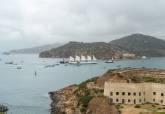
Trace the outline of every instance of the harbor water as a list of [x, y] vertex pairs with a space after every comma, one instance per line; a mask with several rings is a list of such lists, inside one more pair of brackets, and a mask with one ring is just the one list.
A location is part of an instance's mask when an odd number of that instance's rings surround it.
[[[103, 61], [98, 61], [98, 64], [90, 65], [82, 65], [78, 66], [72, 65], [62, 65], [64, 64], [58, 65], [57, 63], [62, 59], [46, 59], [38, 58], [38, 55], [30, 55], [22, 54], [14, 55], [0, 55], [0, 60], [1, 58], [0, 65], [0, 104], [8, 105], [9, 109], [8, 114], [50, 114], [50, 100], [48, 94], [48, 92], [60, 89], [71, 84], [76, 84], [80, 83], [85, 80], [95, 76], [99, 76], [104, 73], [109, 69], [119, 68], [126, 67], [140, 67], [157, 68], [161, 68], [161, 69], [165, 68], [165, 58], [153, 58], [147, 59], [125, 60], [119, 60], [108, 64]], [[6, 64], [4, 63], [12, 61], [14, 64]], [[45, 66], [53, 65], [55, 63], [54, 67], [45, 67]]]

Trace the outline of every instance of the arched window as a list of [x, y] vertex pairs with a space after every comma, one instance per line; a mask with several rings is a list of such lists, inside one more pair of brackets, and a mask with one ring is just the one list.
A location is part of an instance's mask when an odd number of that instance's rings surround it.
[[153, 95], [156, 95], [156, 92], [153, 92]]
[[119, 92], [116, 92], [116, 95], [119, 95]]
[[110, 96], [113, 96], [113, 92], [110, 92]]
[[132, 102], [130, 101], [132, 100], [128, 99], [128, 103]]
[[141, 99], [139, 99], [140, 104], [141, 103]]
[[128, 96], [132, 95], [130, 94], [132, 93], [128, 92]]
[[122, 92], [122, 95], [125, 95], [125, 92]]
[[136, 104], [136, 99], [134, 99], [134, 104]]
[[162, 103], [163, 103], [163, 100], [159, 101]]
[[136, 96], [136, 93], [134, 91], [133, 95]]
[[111, 97], [110, 99], [110, 103], [113, 103], [113, 99]]
[[164, 96], [164, 93], [161, 93], [161, 96]]

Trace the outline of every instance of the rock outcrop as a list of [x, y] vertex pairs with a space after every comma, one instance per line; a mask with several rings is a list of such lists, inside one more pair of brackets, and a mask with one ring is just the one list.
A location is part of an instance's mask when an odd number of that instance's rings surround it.
[[118, 114], [118, 112], [117, 108], [113, 105], [108, 103], [108, 101], [103, 95], [103, 90], [105, 81], [118, 82], [131, 82], [129, 81], [136, 83], [145, 82], [164, 83], [165, 85], [165, 70], [157, 69], [137, 68], [126, 68], [122, 69], [116, 69], [107, 71], [103, 76], [93, 78], [81, 83], [82, 84], [76, 85], [72, 85], [68, 87], [62, 89], [58, 91], [52, 92], [49, 93], [52, 100], [51, 107], [52, 114]]
[[110, 105], [108, 99], [104, 97], [96, 97], [94, 98], [89, 102], [86, 114], [119, 114], [119, 112], [115, 106], [114, 105]]

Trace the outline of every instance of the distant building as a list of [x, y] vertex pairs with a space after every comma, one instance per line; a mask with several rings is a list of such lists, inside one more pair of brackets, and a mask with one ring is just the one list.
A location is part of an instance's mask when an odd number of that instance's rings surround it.
[[157, 103], [163, 105], [165, 105], [165, 84], [153, 83], [117, 83], [105, 82], [104, 89], [104, 95], [109, 98], [109, 99], [111, 103], [120, 104], [135, 104], [152, 103]]
[[124, 58], [135, 58], [137, 56], [135, 54], [127, 53], [123, 53], [122, 56]]

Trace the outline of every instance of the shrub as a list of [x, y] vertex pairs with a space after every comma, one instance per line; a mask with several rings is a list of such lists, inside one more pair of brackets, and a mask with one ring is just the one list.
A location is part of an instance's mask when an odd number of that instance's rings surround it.
[[139, 105], [135, 105], [135, 108], [141, 108], [141, 106]]
[[87, 107], [89, 102], [93, 97], [91, 96], [83, 96], [79, 98], [79, 104], [82, 104], [82, 106]]

